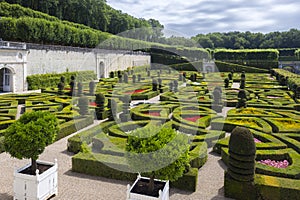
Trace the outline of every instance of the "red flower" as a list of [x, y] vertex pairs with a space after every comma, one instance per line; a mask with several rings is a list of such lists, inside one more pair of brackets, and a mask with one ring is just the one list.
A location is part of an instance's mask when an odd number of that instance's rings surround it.
[[161, 116], [160, 113], [161, 112], [143, 112], [143, 114], [153, 116]]
[[194, 117], [190, 117], [182, 118], [188, 121], [195, 122], [199, 119], [203, 117], [200, 116], [192, 116]]

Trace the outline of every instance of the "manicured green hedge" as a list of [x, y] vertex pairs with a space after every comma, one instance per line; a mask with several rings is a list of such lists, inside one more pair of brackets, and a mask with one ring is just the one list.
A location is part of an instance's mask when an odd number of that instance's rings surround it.
[[217, 60], [241, 60], [245, 61], [250, 60], [264, 60], [273, 61], [273, 60], [277, 61], [279, 57], [279, 51], [275, 49], [244, 49], [240, 50], [222, 49], [218, 49], [214, 51], [214, 58]]
[[198, 181], [198, 168], [189, 168], [189, 171], [186, 173], [181, 177], [177, 180], [173, 182], [170, 182], [170, 186], [173, 187], [183, 190], [193, 192], [195, 192], [197, 187]]
[[60, 131], [57, 136], [56, 140], [58, 140], [67, 136], [78, 131], [79, 130], [86, 127], [90, 125], [94, 122], [94, 120], [93, 116], [87, 116], [89, 117], [75, 119], [68, 122], [64, 123], [60, 125]]
[[284, 134], [278, 133], [274, 134], [273, 135], [282, 141], [286, 144], [287, 144], [288, 147], [293, 149], [299, 153], [300, 155], [300, 135], [297, 133], [286, 133]]
[[[167, 121], [171, 120], [169, 119], [170, 109], [168, 108], [163, 107], [165, 106], [156, 106], [154, 107], [149, 104], [142, 104], [130, 110], [131, 116], [133, 120], [154, 120]], [[154, 116], [147, 113], [151, 113], [152, 112], [156, 112], [160, 114], [160, 116]]]
[[262, 175], [260, 174], [256, 174], [255, 177], [255, 184], [261, 199], [283, 200], [299, 199], [300, 184], [300, 180], [290, 179], [278, 177]]
[[203, 61], [196, 61], [198, 62], [193, 62], [179, 63], [178, 65], [178, 63], [170, 65], [168, 66], [175, 70], [180, 71], [199, 71], [199, 72], [203, 70]]
[[230, 132], [237, 126], [242, 126], [247, 128], [251, 128], [255, 130], [261, 131], [265, 133], [270, 133], [272, 132], [272, 128], [267, 122], [262, 119], [254, 117], [229, 117], [225, 119], [219, 118], [212, 120], [211, 124], [211, 128], [214, 130], [223, 130], [229, 132]]
[[104, 131], [105, 132], [107, 132], [109, 127], [110, 127], [116, 123], [114, 121], [110, 121], [108, 122], [104, 122], [99, 125], [94, 127], [90, 129], [79, 133], [68, 139], [68, 145], [67, 143], [68, 151], [75, 153], [77, 153], [80, 151], [81, 147], [81, 145], [85, 142], [86, 144], [90, 144], [92, 142], [92, 138], [96, 135], [99, 134]]
[[300, 133], [300, 120], [296, 120], [289, 118], [265, 118], [265, 119], [272, 127], [274, 133]]
[[[144, 121], [132, 121], [118, 124], [114, 125], [109, 128], [108, 129], [108, 135], [117, 137], [126, 138], [128, 137], [128, 134], [126, 132], [134, 130], [138, 128], [140, 128], [146, 126], [151, 121], [146, 120]], [[156, 123], [158, 124], [161, 122], [157, 121], [152, 121], [152, 123]]]
[[[272, 135], [260, 132], [261, 131], [256, 131], [252, 129], [250, 129], [250, 130], [255, 138], [261, 141], [261, 143], [256, 143], [256, 149], [259, 150], [267, 149], [271, 150], [276, 149], [283, 149], [287, 148], [287, 145]], [[213, 148], [213, 151], [218, 153], [221, 154], [221, 148], [224, 147], [228, 147], [230, 137], [226, 137], [226, 138], [221, 139], [218, 141], [217, 142]]]
[[215, 63], [217, 67], [217, 69], [221, 72], [229, 72], [233, 71], [236, 72], [240, 72], [244, 71], [248, 73], [264, 73], [268, 72], [268, 70], [263, 68], [253, 67], [243, 65], [239, 64], [236, 64], [228, 62], [218, 61], [218, 59]]
[[227, 114], [227, 117], [281, 117], [281, 115], [271, 112], [266, 111], [263, 109], [261, 109], [250, 107], [246, 108], [241, 108], [229, 110]]
[[38, 89], [52, 87], [57, 88], [57, 85], [60, 81], [61, 76], [64, 76], [65, 78], [65, 84], [69, 84], [71, 79], [71, 76], [75, 76], [76, 77], [76, 81], [81, 81], [79, 82], [95, 80], [96, 78], [96, 76], [93, 71], [81, 71], [79, 72], [67, 72], [59, 74], [43, 74], [27, 76], [28, 88], [29, 90], [33, 90]]

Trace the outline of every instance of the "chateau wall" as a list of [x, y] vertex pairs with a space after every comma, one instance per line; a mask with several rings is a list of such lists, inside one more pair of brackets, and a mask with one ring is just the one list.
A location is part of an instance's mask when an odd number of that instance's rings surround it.
[[150, 65], [150, 55], [144, 55], [124, 53], [110, 53], [113, 51], [107, 52], [81, 52], [61, 50], [50, 50], [30, 49], [27, 60], [28, 61], [27, 68], [27, 75], [39, 74], [52, 73], [60, 73], [68, 71], [81, 71], [92, 70], [97, 74], [98, 78], [103, 77], [108, 77], [110, 71], [125, 70], [129, 67], [145, 65]]
[[[56, 46], [44, 45], [7, 42], [2, 42], [0, 45], [0, 69], [7, 68], [11, 70], [11, 87], [10, 91], [17, 92], [26, 91], [27, 89], [26, 77], [35, 74], [58, 73], [77, 71], [85, 71], [89, 70], [94, 71], [98, 78], [105, 77], [109, 77], [109, 71], [125, 70], [129, 67], [137, 66], [150, 65], [150, 55], [135, 52], [95, 49], [89, 49], [72, 47]], [[3, 81], [3, 77], [0, 77], [0, 81]]]

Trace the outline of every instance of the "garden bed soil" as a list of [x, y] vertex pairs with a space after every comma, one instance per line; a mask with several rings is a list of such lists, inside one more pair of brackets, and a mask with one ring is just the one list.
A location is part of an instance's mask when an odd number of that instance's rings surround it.
[[[41, 174], [46, 171], [50, 168], [54, 166], [52, 165], [50, 165], [37, 163], [37, 169], [39, 170], [39, 174]], [[36, 175], [34, 171], [33, 173], [31, 170], [31, 166], [29, 166], [29, 167], [19, 172], [20, 173], [30, 175]]]
[[155, 197], [159, 197], [159, 190], [163, 191], [164, 188], [166, 183], [165, 182], [155, 181], [154, 182], [154, 190], [151, 192], [148, 191], [149, 179], [140, 179], [135, 185], [132, 189], [131, 192], [134, 193], [144, 195]]

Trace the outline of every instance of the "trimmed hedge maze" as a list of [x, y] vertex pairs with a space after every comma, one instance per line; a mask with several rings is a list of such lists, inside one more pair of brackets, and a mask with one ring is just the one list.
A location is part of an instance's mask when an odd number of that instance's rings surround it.
[[[124, 180], [133, 180], [136, 178], [136, 174], [131, 173], [126, 159], [124, 155], [125, 153], [125, 146], [127, 141], [127, 137], [130, 131], [152, 124], [161, 124], [161, 121], [153, 121], [141, 120], [143, 121], [124, 122], [126, 123], [117, 124], [113, 122], [106, 122], [85, 132], [83, 132], [73, 137], [68, 140], [68, 146], [70, 151], [76, 152], [80, 151], [79, 141], [93, 144], [90, 151], [83, 151], [72, 158], [72, 170], [77, 172], [106, 177], [109, 178]], [[189, 153], [190, 157], [190, 169], [185, 173], [183, 177], [172, 183], [172, 185], [178, 188], [191, 191], [195, 191], [197, 183], [198, 168], [199, 168], [205, 164], [207, 157], [207, 147], [206, 143], [193, 141], [191, 144]], [[172, 126], [171, 122], [167, 122], [164, 126]], [[181, 184], [186, 183], [188, 184]]]
[[[27, 112], [31, 112], [40, 110], [49, 111], [55, 114], [59, 120], [60, 126], [60, 131], [58, 134], [56, 139], [58, 140], [79, 130], [93, 123], [94, 119], [94, 115], [81, 116], [78, 112], [79, 109], [73, 105], [75, 99], [73, 99], [67, 96], [58, 96], [53, 94], [47, 93], [35, 93], [31, 94], [27, 94], [19, 95], [11, 94], [1, 95], [0, 98], [1, 103], [0, 104], [0, 152], [4, 152], [3, 142], [5, 130], [8, 126], [14, 122], [18, 113], [18, 106], [20, 114]], [[93, 114], [93, 112], [90, 113]]]
[[[136, 74], [130, 70], [123, 72], [115, 72], [110, 79], [101, 79], [97, 84], [95, 93], [101, 92], [107, 99], [117, 99], [119, 107], [122, 107], [122, 98], [128, 94], [132, 100], [146, 100], [139, 105], [132, 104], [130, 111], [131, 121], [119, 123], [118, 119], [102, 123], [98, 126], [69, 138], [68, 143], [68, 150], [77, 154], [72, 159], [72, 171], [116, 179], [133, 180], [136, 176], [129, 171], [129, 166], [124, 157], [127, 138], [132, 130], [155, 123], [169, 126], [190, 137], [191, 147], [189, 153], [191, 157], [190, 163], [191, 167], [183, 176], [171, 185], [184, 190], [194, 191], [196, 187], [198, 170], [207, 160], [207, 148], [211, 148], [222, 156], [223, 162], [228, 163], [228, 149], [229, 137], [225, 137], [237, 126], [249, 128], [254, 137], [257, 152], [255, 165], [256, 169], [255, 184], [261, 198], [266, 199], [274, 196], [269, 192], [275, 192], [282, 200], [285, 193], [289, 197], [299, 196], [300, 188], [296, 186], [299, 181], [299, 153], [300, 107], [293, 91], [288, 89], [288, 86], [281, 84], [274, 75], [264, 74], [246, 73], [243, 78], [242, 73], [215, 73], [201, 74], [189, 71], [177, 72], [165, 70], [151, 70], [145, 69]], [[212, 106], [215, 100], [213, 91], [216, 87], [220, 87], [220, 105], [231, 107], [225, 118], [213, 110]], [[280, 169], [265, 165], [259, 161], [268, 159], [278, 162], [285, 161], [289, 163], [289, 167]], [[230, 88], [244, 80], [244, 86], [246, 106], [242, 108], [236, 108], [239, 102], [241, 88]], [[145, 101], [159, 95], [159, 102], [154, 104]], [[224, 89], [224, 79], [230, 76], [229, 87]], [[93, 101], [93, 97], [89, 95], [90, 101]], [[157, 79], [161, 79], [159, 85]]]
[[[234, 108], [228, 111], [226, 119], [219, 118], [211, 121], [212, 129], [225, 131], [229, 133], [237, 126], [245, 127], [249, 128], [254, 137], [256, 148], [256, 155], [255, 174], [254, 182], [257, 194], [254, 198], [267, 199], [298, 199], [300, 194], [300, 156], [299, 152], [300, 130], [298, 104], [294, 91], [289, 90], [287, 86], [280, 83], [280, 75], [276, 74], [267, 75], [256, 77], [256, 74], [246, 74], [245, 89], [247, 93], [247, 108]], [[217, 141], [212, 150], [218, 153], [222, 156], [222, 160], [228, 165], [229, 151], [228, 153], [229, 137], [225, 137]], [[236, 194], [243, 195], [243, 190], [238, 183], [227, 179], [226, 184], [231, 185], [231, 192], [236, 187]], [[235, 90], [231, 89], [226, 89], [228, 95], [226, 97], [233, 107], [234, 96]], [[242, 163], [239, 163], [241, 171], [243, 168]]]

